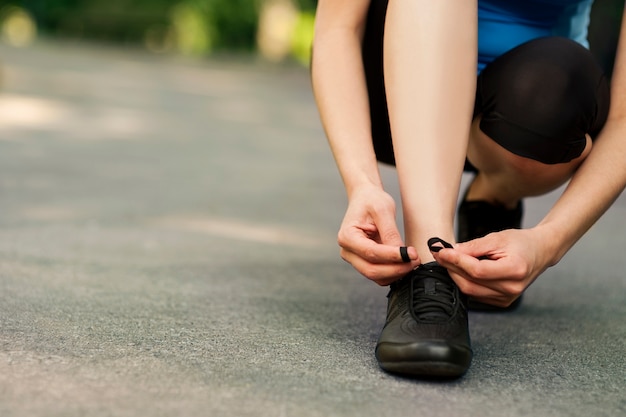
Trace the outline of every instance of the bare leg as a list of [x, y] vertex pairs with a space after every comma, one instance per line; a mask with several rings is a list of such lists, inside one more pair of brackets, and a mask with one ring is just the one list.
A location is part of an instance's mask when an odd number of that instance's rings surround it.
[[516, 206], [518, 201], [524, 197], [541, 195], [554, 189], [569, 180], [579, 166], [591, 151], [592, 144], [591, 139], [587, 136], [587, 144], [582, 154], [568, 163], [554, 164], [544, 164], [534, 160], [515, 155], [498, 144], [482, 132], [479, 128], [480, 118], [476, 118], [472, 124], [468, 149], [468, 159], [480, 171], [470, 186], [466, 197], [468, 201], [482, 200], [512, 208]]
[[391, 126], [405, 222], [406, 243], [415, 247], [423, 264], [434, 259], [426, 244], [428, 238], [437, 236], [449, 241], [454, 241], [453, 222], [461, 175], [467, 148], [476, 83], [477, 30], [476, 25], [476, 1], [451, 1], [395, 0], [389, 2], [386, 21], [384, 67]]

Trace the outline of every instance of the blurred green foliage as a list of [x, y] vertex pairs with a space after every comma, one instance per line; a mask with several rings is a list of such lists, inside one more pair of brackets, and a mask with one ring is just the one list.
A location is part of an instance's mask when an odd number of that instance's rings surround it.
[[14, 4], [24, 8], [30, 12], [36, 20], [39, 31], [43, 34], [66, 37], [74, 37], [130, 42], [142, 40], [147, 25], [158, 24], [166, 25], [168, 21], [168, 12], [171, 2], [155, 0], [57, 0], [53, 1], [39, 0], [8, 0]]
[[[264, 0], [53, 0], [3, 0], [2, 2], [21, 7], [29, 11], [35, 19], [40, 33], [51, 36], [92, 39], [122, 43], [145, 43], [147, 33], [155, 39], [160, 37], [166, 39], [174, 31], [188, 52], [200, 54], [212, 50], [252, 50], [255, 45], [260, 10]], [[312, 12], [316, 6], [316, 0], [294, 0], [294, 4], [302, 11]]]
[[[257, 34], [262, 8], [274, 0], [0, 0], [0, 20], [7, 5], [18, 6], [28, 11], [35, 20], [38, 32], [47, 36], [88, 39], [127, 44], [142, 44], [154, 51], [176, 51], [191, 55], [204, 55], [217, 50], [236, 50], [251, 51], [257, 47]], [[589, 37], [592, 49], [609, 73], [612, 66], [624, 0], [595, 0], [592, 16]], [[299, 12], [294, 24], [290, 42], [290, 56], [301, 62], [308, 63], [313, 30], [314, 16], [317, 0], [290, 0]]]

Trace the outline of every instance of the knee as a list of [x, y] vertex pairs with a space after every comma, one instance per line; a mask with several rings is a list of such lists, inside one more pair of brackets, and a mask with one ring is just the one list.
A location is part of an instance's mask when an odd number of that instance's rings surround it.
[[589, 51], [577, 43], [566, 38], [550, 37], [535, 40], [521, 46], [514, 50], [511, 59], [495, 62], [494, 68], [488, 68], [484, 71], [498, 72], [497, 76], [490, 78], [490, 73], [484, 73], [483, 83], [496, 83], [492, 87], [499, 95], [501, 105], [511, 114], [525, 115], [536, 126], [546, 125], [548, 131], [557, 129], [554, 125], [555, 119], [564, 125], [571, 125], [580, 117], [590, 119], [595, 109], [596, 90], [602, 75]]
[[516, 48], [495, 61], [483, 71], [479, 79], [479, 85], [483, 119], [481, 129], [504, 147], [519, 155], [537, 160], [544, 163], [556, 163], [567, 162], [579, 156], [585, 147], [586, 134], [594, 134], [599, 122], [603, 123], [606, 116], [603, 109], [608, 109], [608, 86], [600, 68], [589, 51], [575, 42], [565, 38], [552, 37], [534, 40]]

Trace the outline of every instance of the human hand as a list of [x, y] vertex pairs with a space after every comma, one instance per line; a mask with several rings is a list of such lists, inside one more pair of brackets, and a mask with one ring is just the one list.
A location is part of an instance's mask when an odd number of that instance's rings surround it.
[[484, 237], [463, 243], [456, 244], [453, 249], [445, 248], [433, 254], [438, 263], [447, 268], [451, 276], [462, 292], [481, 302], [501, 307], [507, 307], [524, 292], [541, 273], [556, 263], [551, 256], [552, 252], [545, 243], [551, 241], [545, 237], [536, 229], [508, 230], [490, 234]]
[[341, 257], [367, 278], [382, 286], [390, 284], [403, 276], [419, 265], [419, 261], [416, 249], [412, 247], [406, 248], [411, 262], [404, 263], [400, 253], [400, 247], [405, 246], [396, 224], [395, 203], [392, 197], [379, 187], [371, 186], [364, 186], [352, 192], [347, 210], [338, 234], [338, 241]]

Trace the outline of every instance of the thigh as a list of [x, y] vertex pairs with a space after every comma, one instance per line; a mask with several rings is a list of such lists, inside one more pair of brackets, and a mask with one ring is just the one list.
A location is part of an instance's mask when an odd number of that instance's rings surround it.
[[388, 0], [371, 0], [363, 43], [363, 49], [362, 53], [369, 98], [371, 126], [374, 147], [378, 161], [390, 164], [395, 164], [394, 152], [392, 143], [383, 73], [383, 41], [385, 20]]

